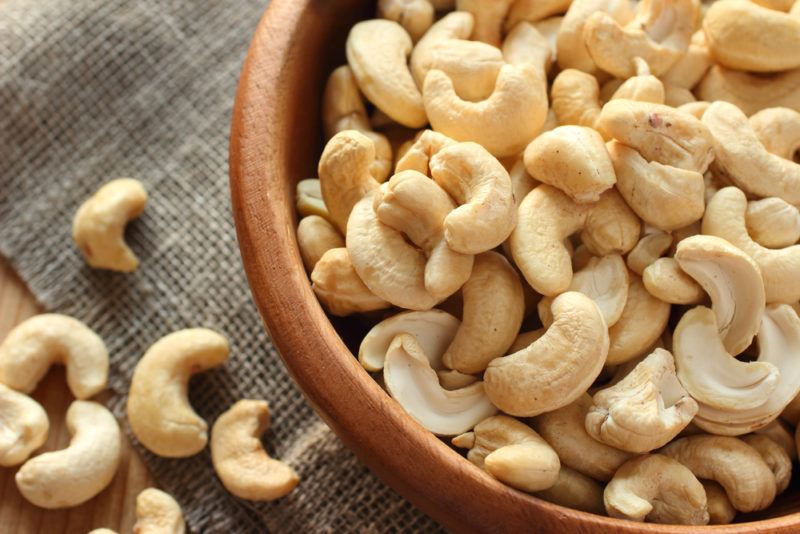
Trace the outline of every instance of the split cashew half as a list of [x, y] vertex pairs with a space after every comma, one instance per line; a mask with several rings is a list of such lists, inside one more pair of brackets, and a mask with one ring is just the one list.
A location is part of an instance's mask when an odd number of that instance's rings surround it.
[[133, 528], [134, 534], [185, 534], [185, 525], [183, 515], [179, 505], [172, 496], [163, 491], [153, 488], [147, 488], [139, 493], [136, 499], [136, 522]]
[[191, 375], [222, 365], [229, 357], [229, 343], [224, 336], [208, 329], [195, 328], [178, 331], [161, 338], [150, 347], [138, 362], [134, 371], [128, 396], [127, 413], [131, 429], [141, 444], [157, 455], [172, 458], [188, 457], [200, 452], [207, 443], [207, 423], [192, 409], [187, 397], [188, 383]]
[[17, 465], [27, 460], [31, 453], [43, 445], [47, 439], [49, 428], [49, 421], [46, 413], [42, 406], [33, 399], [25, 395], [0, 384], [0, 466], [6, 467]]
[[139, 266], [139, 261], [124, 239], [125, 225], [131, 220], [140, 216], [144, 210], [148, 194], [140, 181], [129, 178], [123, 178], [110, 181], [104, 185], [91, 197], [81, 205], [74, 218], [72, 231], [74, 241], [91, 267], [122, 272], [132, 272]]

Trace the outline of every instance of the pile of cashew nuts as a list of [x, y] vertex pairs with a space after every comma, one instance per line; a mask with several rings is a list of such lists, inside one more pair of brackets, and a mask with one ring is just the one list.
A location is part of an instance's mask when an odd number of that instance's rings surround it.
[[788, 485], [798, 450], [792, 428], [800, 419], [800, 163], [800, 0], [641, 0], [635, 5], [626, 0], [378, 0], [376, 18], [353, 25], [346, 40], [346, 63], [331, 72], [323, 95], [322, 116], [326, 140], [317, 176], [297, 183], [298, 247], [319, 301], [332, 316], [359, 314], [369, 329], [358, 350], [359, 361], [418, 424], [466, 452], [466, 459], [507, 485], [561, 505], [630, 520], [693, 525], [730, 523], [737, 513], [765, 510]]

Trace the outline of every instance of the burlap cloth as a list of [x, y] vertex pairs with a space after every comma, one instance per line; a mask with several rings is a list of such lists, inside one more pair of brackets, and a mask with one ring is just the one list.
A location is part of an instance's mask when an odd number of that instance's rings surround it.
[[[136, 446], [160, 485], [178, 499], [193, 532], [374, 532], [431, 531], [436, 525], [376, 479], [313, 413], [289, 378], [268, 339], [251, 298], [240, 261], [230, 209], [227, 175], [228, 132], [236, 83], [249, 39], [266, 4], [265, 0], [0, 0], [0, 247], [45, 308], [83, 319], [105, 339], [111, 354], [111, 406], [126, 428], [124, 402], [134, 364], [150, 344], [169, 332], [194, 325], [224, 331], [233, 345], [230, 361], [224, 368], [199, 375], [191, 383], [191, 402], [200, 415], [211, 422], [238, 398], [268, 399], [272, 409], [272, 426], [264, 440], [268, 449], [296, 469], [302, 480], [297, 490], [275, 504], [255, 504], [230, 497], [213, 474], [208, 450], [189, 459], [159, 459]], [[88, 269], [69, 237], [72, 217], [80, 203], [107, 179], [135, 176], [145, 182], [151, 197], [144, 216], [129, 226], [128, 239], [143, 264], [134, 274], [124, 275]]]

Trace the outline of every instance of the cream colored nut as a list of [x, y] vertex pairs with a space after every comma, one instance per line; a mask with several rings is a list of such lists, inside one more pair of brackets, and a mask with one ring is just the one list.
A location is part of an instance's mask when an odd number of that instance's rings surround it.
[[701, 286], [690, 276], [684, 272], [674, 258], [659, 258], [643, 270], [642, 280], [647, 291], [656, 298], [671, 304], [698, 304], [704, 300], [706, 295]]
[[478, 254], [495, 248], [508, 238], [516, 223], [516, 212], [510, 178], [506, 170], [486, 149], [475, 143], [458, 143], [445, 147], [432, 156], [430, 163], [431, 177], [460, 205], [446, 216], [444, 221], [445, 237], [450, 248], [463, 254]]
[[[650, 69], [646, 61], [639, 57], [635, 57], [632, 59], [635, 70], [635, 75], [622, 82], [612, 95], [608, 100], [621, 98], [644, 102], [648, 102], [660, 104], [665, 104], [665, 86], [660, 80], [651, 74]], [[603, 93], [601, 90], [601, 98], [603, 98]]]
[[402, 157], [398, 160], [395, 171], [397, 173], [407, 170], [414, 170], [426, 175], [430, 175], [430, 170], [429, 166], [431, 157], [444, 148], [457, 142], [442, 134], [432, 130], [426, 129], [419, 134]]
[[435, 48], [450, 40], [468, 40], [474, 28], [474, 18], [471, 13], [463, 11], [456, 11], [447, 14], [438, 21], [434, 23], [414, 47], [409, 62], [411, 72], [417, 86], [422, 88], [427, 73], [434, 61], [432, 57]]
[[694, 22], [698, 14], [697, 7], [691, 0], [643, 0], [638, 4], [634, 18], [627, 25], [623, 25], [606, 13], [595, 13], [588, 18], [583, 29], [583, 40], [589, 55], [599, 68], [621, 78], [629, 78], [637, 73], [632, 59], [639, 56], [648, 64], [654, 75], [659, 76], [675, 64], [688, 48], [694, 28]]
[[375, 158], [375, 147], [373, 142], [363, 134], [353, 130], [347, 130], [337, 134], [327, 142], [320, 159], [318, 168], [322, 196], [330, 214], [329, 218], [336, 226], [342, 234], [346, 233], [348, 219], [354, 205], [369, 192], [380, 186], [370, 173], [370, 166]]
[[31, 453], [43, 445], [48, 438], [49, 421], [46, 413], [40, 404], [33, 399], [25, 395], [0, 384], [0, 466], [6, 467], [18, 465], [27, 460]]
[[703, 175], [699, 172], [662, 164], [656, 161], [649, 161], [636, 150], [618, 141], [612, 141], [607, 145], [617, 179], [617, 189], [632, 210], [645, 222], [661, 230], [670, 231], [687, 225], [701, 219], [705, 208]]
[[781, 419], [776, 419], [766, 426], [755, 431], [755, 435], [762, 435], [767, 437], [782, 447], [792, 461], [797, 460], [797, 452], [793, 436], [788, 427]]
[[185, 534], [185, 525], [182, 512], [179, 505], [172, 496], [163, 491], [153, 488], [147, 488], [139, 493], [136, 499], [136, 522], [133, 528], [134, 534]]
[[623, 25], [631, 21], [633, 17], [633, 12], [630, 0], [573, 0], [563, 20], [557, 36], [557, 57], [559, 66], [562, 70], [572, 68], [589, 73], [593, 73], [598, 69], [584, 44], [584, 28], [588, 19], [596, 12], [601, 11], [609, 14], [614, 20]]
[[514, 65], [506, 64], [500, 69], [494, 90], [488, 98], [479, 102], [472, 102], [461, 99], [456, 93], [453, 82], [442, 70], [431, 69], [426, 76], [423, 91], [425, 109], [433, 129], [459, 141], [475, 141], [497, 157], [516, 155], [541, 131], [547, 116], [547, 97], [546, 86], [537, 68], [527, 64]]
[[677, 108], [685, 104], [696, 102], [697, 100], [689, 89], [667, 83], [664, 84], [665, 91], [664, 104]]
[[435, 371], [431, 366], [428, 357], [411, 334], [399, 334], [392, 341], [387, 351], [383, 373], [384, 381], [388, 392], [403, 408], [408, 414], [425, 428], [435, 434], [448, 436], [460, 434], [469, 430], [482, 420], [495, 414], [497, 410], [488, 399], [484, 391], [484, 382], [478, 381], [464, 388], [455, 390], [447, 390], [441, 387]]
[[373, 141], [375, 148], [375, 158], [370, 165], [370, 174], [379, 182], [385, 181], [391, 171], [393, 158], [391, 145], [385, 135], [373, 132], [360, 92], [350, 66], [344, 65], [335, 69], [329, 76], [324, 90], [322, 102], [322, 116], [327, 140], [342, 131], [349, 130], [359, 131]]
[[558, 453], [562, 466], [567, 466], [586, 476], [602, 481], [610, 480], [619, 467], [634, 455], [597, 441], [588, 434], [585, 427], [585, 418], [592, 405], [592, 398], [587, 394], [582, 394], [577, 400], [562, 408], [539, 415], [533, 421], [534, 428]]
[[611, 365], [621, 364], [645, 353], [659, 338], [665, 330], [669, 316], [671, 306], [667, 303], [650, 295], [644, 286], [641, 279], [634, 274], [629, 273], [629, 282], [628, 297], [620, 319], [609, 329], [610, 346], [606, 364]]
[[433, 23], [434, 17], [434, 6], [427, 0], [378, 0], [377, 7], [377, 15], [382, 18], [394, 21], [400, 24], [408, 33], [414, 42], [417, 42]]
[[774, 474], [776, 484], [777, 494], [780, 494], [787, 489], [792, 475], [792, 462], [790, 457], [782, 447], [766, 436], [754, 434], [741, 437], [742, 441], [754, 448], [760, 454], [762, 458]]
[[669, 444], [661, 452], [686, 466], [699, 478], [714, 480], [722, 485], [735, 509], [742, 512], [749, 512], [765, 509], [773, 502], [776, 492], [775, 477], [757, 451], [737, 438], [706, 435], [697, 435], [679, 439]]
[[[585, 267], [575, 272], [568, 290], [580, 292], [592, 299], [601, 312], [607, 326], [613, 326], [621, 317], [627, 298], [629, 282], [628, 270], [620, 255], [610, 255], [602, 257], [592, 257]], [[552, 297], [544, 297], [539, 301], [538, 308], [539, 316], [544, 326], [551, 326], [553, 319], [551, 313]]]
[[541, 328], [536, 330], [527, 332], [523, 332], [518, 335], [509, 349], [507, 353], [511, 354], [527, 347], [544, 335], [546, 331], [546, 328]]
[[520, 22], [508, 34], [503, 42], [502, 49], [503, 56], [508, 63], [515, 64], [531, 64], [540, 70], [542, 80], [546, 84], [547, 73], [553, 63], [554, 57], [549, 41], [534, 25], [527, 22]]
[[468, 460], [504, 483], [521, 491], [532, 492], [548, 489], [556, 483], [560, 468], [560, 462], [556, 453], [545, 440], [529, 427], [513, 418], [501, 414], [486, 419], [477, 424], [471, 432], [452, 438], [455, 446], [469, 445]]
[[744, 71], [759, 72], [778, 72], [800, 67], [800, 18], [761, 6], [753, 2], [740, 0], [722, 0], [713, 4], [708, 10], [703, 22], [703, 29], [707, 37], [709, 48], [716, 62], [725, 67]]
[[312, 215], [303, 218], [298, 225], [297, 232], [298, 245], [303, 262], [306, 268], [309, 272], [313, 271], [315, 266], [319, 260], [328, 250], [336, 248], [341, 248], [345, 246], [344, 240], [340, 233], [332, 224], [322, 217], [316, 215]]
[[[524, 162], [524, 158], [520, 157], [509, 171], [515, 203], [517, 209], [527, 194], [539, 185], [539, 181], [535, 179], [528, 173]], [[510, 248], [507, 250], [503, 250], [510, 258]], [[509, 243], [506, 240], [504, 247]]]
[[552, 108], [560, 125], [578, 125], [593, 128], [600, 114], [600, 105], [599, 86], [596, 78], [592, 75], [576, 69], [565, 69], [560, 72], [553, 81], [551, 93]]
[[441, 387], [447, 390], [455, 390], [464, 388], [475, 383], [479, 380], [476, 376], [459, 372], [454, 370], [443, 370], [445, 369], [436, 371]]
[[383, 370], [386, 353], [393, 339], [397, 336], [404, 333], [413, 336], [428, 359], [432, 368], [438, 370], [442, 368], [442, 357], [455, 336], [461, 323], [457, 318], [442, 310], [434, 309], [425, 311], [402, 312], [385, 319], [373, 327], [362, 340], [358, 355], [359, 361], [366, 370], [371, 372]]
[[127, 402], [127, 415], [133, 433], [142, 445], [154, 453], [164, 457], [177, 458], [191, 456], [201, 451], [207, 443], [207, 423], [193, 411], [187, 397], [188, 381], [193, 374], [222, 365], [229, 357], [229, 343], [223, 335], [207, 329], [193, 328], [178, 331], [163, 337], [149, 347], [137, 364], [133, 374]]
[[696, 101], [694, 102], [689, 102], [681, 105], [676, 108], [682, 111], [686, 112], [696, 117], [697, 119], [702, 120], [703, 115], [710, 105], [710, 103], [705, 101]]
[[545, 1], [537, 0], [516, 0], [512, 4], [508, 12], [504, 25], [506, 32], [509, 32], [520, 23], [524, 21], [531, 22], [536, 22], [551, 18], [556, 15], [565, 13], [570, 6], [573, 0], [549, 0]]
[[745, 221], [747, 206], [747, 199], [742, 191], [734, 187], [726, 187], [717, 192], [708, 204], [703, 220], [702, 233], [723, 238], [746, 253], [758, 264], [763, 280], [767, 302], [776, 302], [793, 303], [800, 300], [800, 278], [791, 274], [797, 272], [800, 267], [800, 245], [795, 245], [781, 249], [768, 249], [755, 242], [748, 234]]
[[603, 487], [596, 481], [562, 464], [556, 483], [551, 488], [536, 493], [536, 496], [550, 502], [566, 507], [600, 515], [605, 513], [603, 501]]
[[453, 251], [446, 243], [444, 226], [446, 218], [456, 206], [444, 190], [435, 182], [417, 171], [410, 170], [397, 173], [386, 183], [381, 186], [373, 198], [373, 206], [379, 222], [403, 234], [414, 244], [422, 250], [427, 260], [424, 272], [424, 288], [437, 301], [443, 300], [457, 291], [469, 279], [473, 264], [474, 258], [471, 254], [463, 254]]
[[719, 483], [709, 480], [700, 480], [706, 493], [709, 516], [709, 524], [714, 525], [731, 523], [736, 515], [736, 511], [727, 496], [724, 489]]
[[237, 402], [217, 418], [212, 428], [210, 446], [213, 465], [216, 473], [228, 491], [239, 498], [256, 501], [271, 501], [285, 496], [297, 486], [299, 478], [295, 471], [285, 463], [270, 457], [261, 443], [260, 437], [270, 426], [270, 413], [267, 401], [244, 399]]
[[746, 254], [723, 239], [712, 236], [698, 236], [687, 237], [679, 242], [675, 254], [675, 259], [682, 270], [696, 280], [710, 296], [719, 327], [719, 333], [728, 352], [737, 355], [746, 349], [751, 343], [759, 328], [765, 301], [764, 287], [758, 265]]
[[703, 173], [714, 158], [711, 135], [704, 123], [689, 114], [668, 106], [622, 99], [616, 99], [605, 104], [598, 119], [597, 130], [607, 139], [613, 138], [639, 152], [644, 159], [681, 169]]
[[144, 210], [148, 195], [141, 181], [129, 178], [122, 178], [109, 181], [79, 207], [73, 221], [72, 234], [76, 245], [89, 265], [94, 268], [105, 269], [121, 272], [132, 272], [138, 267], [139, 261], [124, 239], [125, 226], [131, 220], [140, 216]]
[[624, 254], [628, 252], [636, 245], [641, 227], [640, 220], [616, 189], [609, 189], [602, 194], [589, 212], [580, 239], [590, 253], [600, 256], [612, 254]]
[[525, 148], [524, 159], [526, 168], [531, 176], [541, 182], [557, 187], [576, 202], [585, 203], [597, 201], [602, 193], [612, 187], [616, 181], [613, 167], [601, 136], [593, 129], [581, 126], [567, 125], [539, 135]]
[[503, 24], [510, 7], [514, 0], [456, 0], [456, 10], [461, 11], [465, 11], [473, 14], [475, 23], [474, 29], [471, 36], [473, 40], [481, 41], [497, 47], [501, 46]]
[[629, 269], [639, 275], [643, 275], [645, 269], [668, 251], [673, 241], [671, 234], [656, 229], [655, 231], [649, 233], [645, 233], [639, 240], [635, 247], [631, 250], [627, 257], [627, 265]]
[[604, 492], [604, 500], [607, 513], [612, 517], [657, 523], [695, 525], [706, 525], [709, 520], [706, 495], [702, 485], [691, 471], [677, 461], [660, 454], [651, 454], [632, 459], [621, 466], [607, 486]]
[[702, 30], [698, 30], [693, 34], [688, 48], [685, 54], [678, 59], [661, 77], [662, 81], [673, 86], [691, 89], [697, 85], [711, 66], [713, 62], [706, 40], [705, 34]]
[[425, 125], [427, 121], [421, 95], [407, 66], [407, 58], [413, 47], [411, 38], [402, 26], [395, 22], [381, 19], [373, 19], [356, 23], [349, 32], [346, 44], [346, 52], [348, 63], [354, 74], [359, 87], [366, 98], [395, 121], [410, 128], [419, 128]]
[[719, 65], [714, 65], [709, 70], [696, 88], [696, 94], [699, 99], [710, 102], [721, 100], [729, 102], [737, 106], [747, 115], [751, 115], [765, 108], [784, 107], [800, 112], [800, 68], [768, 76], [758, 75], [725, 68]]
[[426, 54], [418, 60], [417, 65], [421, 72], [420, 77], [416, 80], [419, 86], [423, 86], [425, 77], [430, 70], [435, 69], [444, 72], [452, 81], [455, 92], [458, 97], [466, 101], [474, 102], [486, 99], [492, 94], [501, 68], [504, 64], [503, 53], [496, 47], [482, 42], [459, 39], [448, 39], [429, 45]]
[[800, 161], [800, 112], [787, 108], [776, 107], [762, 110], [750, 117], [749, 122], [759, 140], [764, 146], [767, 151], [788, 160]]
[[334, 248], [325, 252], [315, 265], [310, 277], [314, 293], [326, 309], [332, 314], [338, 316], [344, 316], [354, 313], [380, 310], [390, 307], [390, 303], [372, 293], [359, 277], [354, 268], [346, 248]]
[[41, 314], [28, 319], [14, 328], [0, 346], [0, 383], [24, 393], [31, 393], [53, 364], [62, 364], [66, 367], [67, 383], [73, 395], [79, 399], [87, 399], [103, 390], [106, 386], [108, 378], [109, 356], [103, 340], [85, 324], [73, 318], [58, 314]]
[[443, 362], [449, 368], [470, 374], [482, 372], [491, 360], [504, 355], [516, 337], [522, 323], [524, 311], [524, 301], [522, 284], [516, 271], [502, 255], [490, 251], [476, 257], [471, 276], [462, 289], [463, 301], [463, 315], [462, 322], [452, 342], [443, 356]]
[[759, 200], [749, 201], [746, 213], [745, 223], [749, 234], [756, 243], [768, 248], [784, 248], [796, 244], [800, 238], [800, 212], [796, 207], [777, 197], [771, 197]]
[[301, 217], [306, 217], [312, 215], [316, 215], [324, 218], [330, 220], [330, 215], [322, 197], [321, 187], [319, 179], [314, 178], [304, 179], [299, 181], [296, 187], [296, 209]]
[[608, 344], [607, 327], [599, 310], [592, 300], [579, 292], [567, 292], [557, 296], [552, 305], [553, 323], [544, 335], [526, 348], [508, 356], [495, 359], [489, 365], [484, 374], [486, 393], [493, 403], [506, 413], [519, 416], [532, 416], [559, 408], [572, 402], [585, 392], [600, 372], [605, 362]]
[[90, 499], [107, 487], [116, 473], [121, 453], [121, 433], [116, 419], [106, 408], [96, 402], [77, 400], [72, 403], [67, 411], [66, 422], [71, 438], [69, 446], [64, 449], [45, 453], [28, 460], [15, 475], [16, 485], [23, 497], [37, 506], [50, 509], [76, 506]]
[[618, 383], [595, 393], [592, 407], [587, 414], [585, 422], [587, 432], [594, 438], [616, 448], [635, 453], [645, 453], [665, 445], [687, 426], [698, 410], [698, 405], [680, 384], [675, 373], [675, 366], [672, 355], [666, 350], [656, 349]]
[[762, 197], [778, 196], [792, 204], [800, 204], [800, 164], [782, 158], [767, 151], [758, 139], [745, 114], [732, 104], [725, 102], [713, 102], [703, 116], [703, 122], [710, 131], [715, 154], [714, 169], [725, 178], [748, 193]]

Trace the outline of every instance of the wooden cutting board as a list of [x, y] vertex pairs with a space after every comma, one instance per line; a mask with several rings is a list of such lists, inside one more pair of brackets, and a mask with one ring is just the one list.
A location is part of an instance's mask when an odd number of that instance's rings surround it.
[[[155, 484], [146, 467], [124, 438], [122, 459], [116, 475], [111, 484], [96, 497], [78, 507], [60, 510], [45, 510], [28, 503], [17, 490], [14, 479], [17, 468], [0, 468], [0, 533], [29, 534], [85, 534], [95, 528], [106, 527], [120, 533], [131, 533], [135, 519], [135, 499], [140, 491]], [[64, 373], [62, 367], [54, 367], [32, 395], [47, 411], [50, 422], [49, 437], [41, 452], [60, 449], [69, 444], [69, 434], [65, 424], [65, 413], [73, 398], [66, 385]], [[41, 311], [33, 297], [5, 260], [0, 257], [0, 342], [16, 324]], [[104, 400], [101, 394], [98, 400]]]

